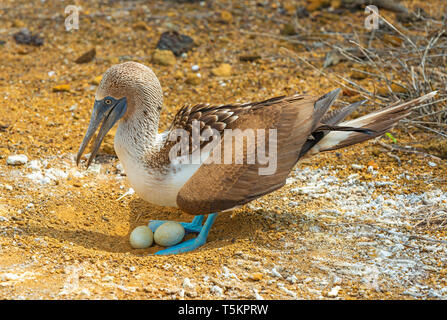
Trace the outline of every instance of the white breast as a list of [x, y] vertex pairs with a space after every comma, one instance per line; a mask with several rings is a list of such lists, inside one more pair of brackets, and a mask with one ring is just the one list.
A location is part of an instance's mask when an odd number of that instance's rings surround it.
[[[148, 169], [138, 157], [138, 152], [132, 148], [132, 144], [128, 144], [125, 138], [120, 134], [120, 130], [117, 130], [114, 143], [115, 150], [123, 166], [131, 186], [142, 199], [156, 205], [163, 206], [177, 207], [176, 201], [178, 192], [197, 170], [201, 164], [182, 164], [177, 162], [170, 165], [167, 169], [167, 173], [162, 173], [154, 169], [152, 170]], [[163, 139], [163, 134], [157, 135], [157, 142]]]

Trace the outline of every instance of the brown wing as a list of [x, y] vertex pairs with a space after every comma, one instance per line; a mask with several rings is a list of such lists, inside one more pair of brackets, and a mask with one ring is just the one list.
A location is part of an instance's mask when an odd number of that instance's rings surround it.
[[[180, 109], [176, 115], [170, 127], [167, 142], [166, 140], [167, 148], [171, 146], [172, 142], [176, 143], [175, 138], [170, 137], [175, 133], [175, 129], [180, 129], [185, 130], [190, 135], [192, 135], [194, 129], [199, 127], [200, 131], [199, 134], [202, 135], [206, 130], [213, 129], [217, 130], [221, 135], [224, 130], [241, 116], [246, 113], [271, 105], [284, 98], [284, 96], [281, 96], [259, 102], [238, 104], [232, 104], [216, 106], [211, 106], [208, 104], [200, 104], [193, 106], [186, 106]], [[200, 147], [202, 148], [211, 141], [205, 140], [200, 142]], [[197, 121], [197, 126], [193, 125], [194, 121]], [[191, 147], [191, 152], [194, 151]]]
[[[205, 214], [227, 210], [244, 204], [256, 198], [273, 191], [283, 186], [289, 173], [298, 160], [301, 148], [310, 135], [314, 124], [313, 116], [316, 97], [298, 95], [289, 97], [280, 97], [253, 104], [239, 105], [243, 110], [236, 114], [237, 118], [225, 125], [226, 129], [238, 129], [242, 131], [246, 129], [266, 129], [265, 140], [257, 139], [253, 149], [248, 140], [242, 145], [244, 158], [241, 164], [234, 164], [237, 145], [232, 143], [232, 164], [226, 164], [220, 163], [202, 164], [195, 174], [189, 179], [181, 189], [177, 197], [177, 203], [180, 209], [192, 214]], [[249, 164], [247, 159], [260, 148], [264, 147], [269, 138], [268, 129], [276, 129], [276, 138], [277, 152], [276, 171], [270, 175], [259, 175], [259, 169], [266, 166], [257, 162]], [[224, 143], [215, 147], [214, 153], [220, 148], [222, 160], [228, 149]], [[221, 140], [224, 140], [228, 131], [224, 131]], [[270, 144], [264, 148], [269, 152]]]
[[[181, 139], [175, 129], [179, 129], [187, 135], [186, 140], [188, 144], [188, 154], [191, 154], [198, 147], [203, 148], [209, 143], [213, 141], [213, 138], [201, 140], [199, 144], [194, 144], [192, 137], [194, 132], [198, 129], [197, 135], [202, 136], [208, 130], [213, 129], [222, 134], [226, 128], [247, 112], [251, 112], [263, 107], [271, 105], [284, 98], [283, 96], [259, 102], [238, 104], [231, 104], [216, 106], [211, 106], [208, 104], [200, 104], [192, 106], [184, 106], [178, 111], [168, 131], [168, 135], [162, 148], [159, 153], [158, 161], [151, 164], [152, 167], [157, 167], [161, 170], [170, 163], [169, 153], [172, 149]], [[180, 156], [180, 149], [176, 152]]]
[[[197, 146], [192, 143], [191, 137], [195, 128], [199, 128], [201, 136], [206, 130], [213, 129], [217, 130], [221, 135], [225, 129], [242, 115], [250, 111], [256, 110], [265, 106], [271, 105], [285, 97], [278, 97], [260, 102], [214, 106], [207, 104], [200, 104], [192, 106], [184, 106], [178, 111], [169, 129], [164, 143], [155, 157], [151, 157], [147, 159], [147, 163], [152, 169], [156, 168], [163, 172], [169, 165], [171, 161], [169, 154], [172, 149], [179, 141], [181, 137], [177, 135], [176, 129], [180, 129], [188, 135], [187, 143], [189, 143], [189, 150], [188, 154], [192, 153]], [[202, 148], [214, 140], [210, 139], [208, 140], [200, 141], [200, 148]], [[195, 120], [198, 123], [194, 124]]]

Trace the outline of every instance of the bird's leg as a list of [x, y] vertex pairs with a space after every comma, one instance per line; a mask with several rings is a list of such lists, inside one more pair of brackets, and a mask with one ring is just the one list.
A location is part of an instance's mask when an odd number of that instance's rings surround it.
[[[180, 222], [180, 223], [184, 228], [186, 233], [198, 233], [200, 232], [202, 228], [202, 224], [204, 217], [204, 215], [197, 215], [199, 216], [195, 216], [192, 222], [188, 223], [184, 222]], [[162, 224], [169, 221], [159, 220], [151, 220], [148, 226], [153, 232]]]
[[[196, 238], [185, 241], [178, 244], [157, 252], [156, 255], [165, 255], [182, 253], [194, 250], [206, 243], [206, 240], [210, 230], [217, 216], [217, 212], [213, 214], [209, 214], [206, 221], [202, 227], [201, 225], [201, 230]], [[204, 216], [199, 216], [194, 218], [193, 222], [202, 221]], [[202, 217], [202, 220], [196, 219], [200, 217]]]

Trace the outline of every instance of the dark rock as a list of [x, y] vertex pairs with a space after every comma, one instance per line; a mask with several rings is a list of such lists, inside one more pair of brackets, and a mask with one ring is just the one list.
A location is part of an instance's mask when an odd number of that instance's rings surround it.
[[23, 44], [37, 46], [42, 46], [44, 43], [44, 39], [36, 34], [31, 34], [31, 33], [27, 28], [23, 28], [18, 32], [13, 35], [14, 40], [19, 44]]
[[162, 34], [158, 43], [157, 44], [156, 48], [162, 50], [168, 50], [173, 51], [174, 55], [179, 56], [183, 53], [188, 51], [192, 49], [195, 44], [192, 38], [188, 36], [180, 34], [175, 31], [167, 31]]
[[306, 7], [298, 7], [296, 13], [298, 18], [305, 18], [309, 16], [309, 12]]
[[81, 64], [82, 63], [87, 63], [93, 60], [96, 55], [96, 49], [94, 48], [86, 52], [79, 57], [75, 60], [75, 63]]
[[0, 45], [4, 45], [6, 42], [7, 41], [1, 40], [0, 41]]
[[286, 36], [292, 36], [297, 34], [296, 30], [295, 29], [294, 25], [290, 24], [285, 24], [281, 30], [280, 29], [280, 34]]
[[241, 55], [240, 57], [239, 55], [239, 60], [243, 62], [252, 62], [257, 60], [261, 58], [261, 56], [257, 55]]
[[0, 125], [0, 132], [6, 132], [6, 131], [9, 127], [9, 125], [1, 124]]

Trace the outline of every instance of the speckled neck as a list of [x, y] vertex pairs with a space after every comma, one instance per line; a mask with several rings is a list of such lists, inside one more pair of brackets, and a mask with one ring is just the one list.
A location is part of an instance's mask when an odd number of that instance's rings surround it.
[[121, 148], [125, 148], [132, 156], [141, 157], [158, 148], [157, 143], [157, 138], [161, 107], [160, 100], [153, 100], [148, 97], [145, 98], [135, 97], [129, 101], [134, 110], [126, 119], [122, 119], [119, 123], [115, 139], [119, 143]]

